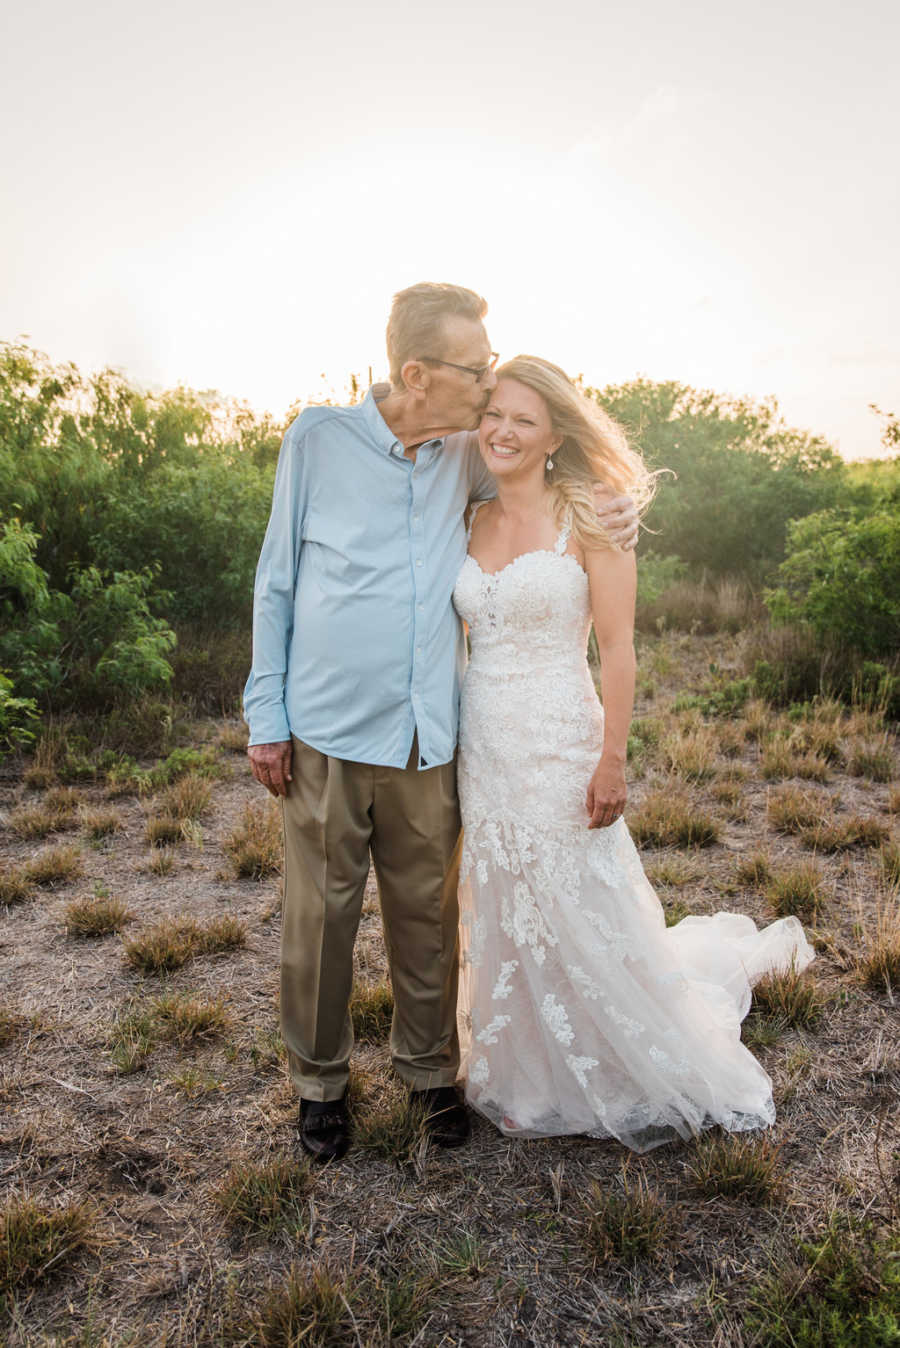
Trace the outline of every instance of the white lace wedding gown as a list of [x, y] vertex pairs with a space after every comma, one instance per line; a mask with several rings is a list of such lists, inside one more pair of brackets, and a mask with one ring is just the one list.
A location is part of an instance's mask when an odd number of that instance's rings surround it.
[[461, 913], [460, 1029], [467, 1100], [506, 1134], [526, 1137], [583, 1133], [616, 1138], [638, 1152], [718, 1123], [734, 1132], [769, 1125], [775, 1120], [770, 1078], [740, 1040], [740, 1022], [749, 1010], [752, 983], [767, 971], [808, 964], [815, 957], [796, 918], [788, 917], [758, 931], [750, 917], [727, 913], [686, 918], [668, 930], [623, 818], [607, 829], [588, 830], [584, 796], [602, 748], [603, 714], [585, 658], [590, 621], [588, 578], [575, 557], [567, 553], [568, 530], [561, 531], [555, 549], [526, 553], [495, 574], [486, 574], [469, 554], [454, 587], [454, 604], [470, 628], [471, 656], [463, 686], [458, 765], [464, 840], [460, 895]]

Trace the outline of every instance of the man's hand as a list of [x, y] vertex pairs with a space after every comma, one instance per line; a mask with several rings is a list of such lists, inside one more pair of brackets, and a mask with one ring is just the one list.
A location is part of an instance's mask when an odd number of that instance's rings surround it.
[[253, 775], [273, 796], [287, 796], [288, 784], [291, 780], [292, 742], [288, 741], [255, 745], [247, 749]]
[[628, 496], [615, 496], [611, 488], [603, 484], [596, 484], [594, 488], [595, 506], [599, 520], [608, 533], [611, 541], [614, 545], [626, 551], [634, 548], [638, 538], [639, 521], [633, 500]]

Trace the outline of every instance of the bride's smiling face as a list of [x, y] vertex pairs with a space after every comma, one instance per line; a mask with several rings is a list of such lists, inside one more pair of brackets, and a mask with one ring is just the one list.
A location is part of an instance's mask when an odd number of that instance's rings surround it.
[[513, 379], [501, 378], [492, 393], [479, 427], [479, 446], [486, 465], [495, 477], [524, 477], [534, 473], [543, 474], [546, 458], [559, 446], [560, 438], [554, 434], [548, 409], [542, 397], [532, 389]]

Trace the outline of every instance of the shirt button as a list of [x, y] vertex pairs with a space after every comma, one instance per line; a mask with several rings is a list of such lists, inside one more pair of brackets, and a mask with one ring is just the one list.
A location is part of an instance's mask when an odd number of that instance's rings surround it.
[[423, 565], [423, 561], [421, 558], [416, 560], [416, 565], [417, 567], [421, 567]]
[[419, 655], [423, 654], [422, 653], [422, 647], [417, 645], [416, 649], [416, 653]]
[[417, 605], [417, 609], [420, 613], [424, 611], [424, 604], [420, 603]]
[[419, 521], [421, 517], [419, 512], [417, 512], [413, 514], [413, 518], [414, 522], [418, 522]]

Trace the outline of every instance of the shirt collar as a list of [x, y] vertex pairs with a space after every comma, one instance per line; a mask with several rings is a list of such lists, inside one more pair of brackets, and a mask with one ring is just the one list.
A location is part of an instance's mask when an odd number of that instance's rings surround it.
[[[390, 384], [386, 382], [374, 384], [370, 387], [361, 405], [361, 411], [367, 426], [379, 449], [386, 454], [404, 455], [404, 447], [387, 424], [378, 409], [378, 404], [390, 391]], [[421, 448], [426, 451], [436, 452], [443, 447], [444, 439], [442, 437], [425, 441]]]

